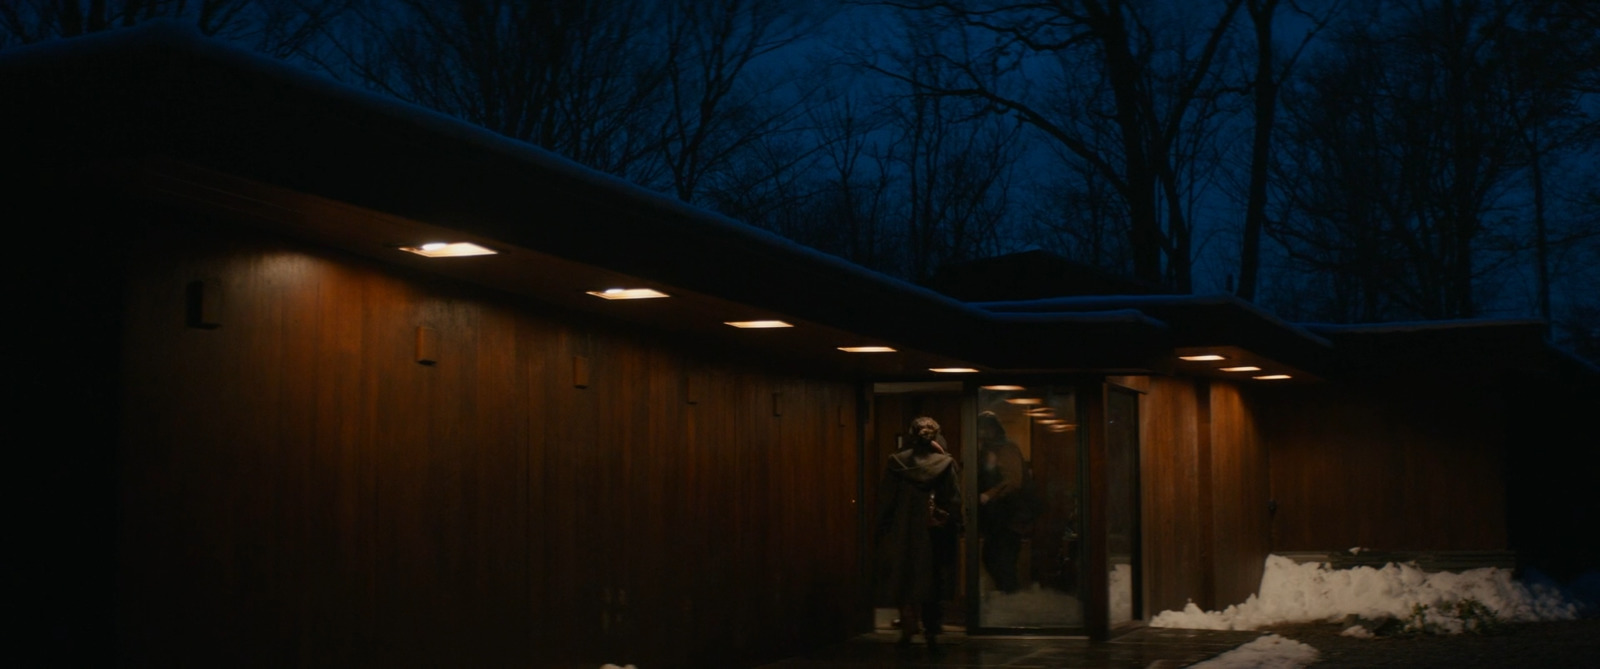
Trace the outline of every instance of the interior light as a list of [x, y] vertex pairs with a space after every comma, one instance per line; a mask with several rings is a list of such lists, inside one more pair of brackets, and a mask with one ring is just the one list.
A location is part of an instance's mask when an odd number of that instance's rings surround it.
[[895, 352], [896, 349], [886, 346], [848, 346], [844, 347], [838, 347], [838, 350], [853, 353], [880, 353]]
[[784, 328], [794, 327], [790, 323], [780, 320], [753, 320], [751, 321], [735, 321], [725, 322], [725, 324], [738, 328], [747, 329], [761, 329]]
[[647, 288], [610, 288], [602, 291], [586, 291], [587, 294], [609, 300], [620, 300], [647, 299], [669, 297], [666, 293]]
[[1032, 397], [1024, 397], [1022, 398], [1009, 398], [1004, 401], [1010, 404], [1023, 405], [1038, 405], [1043, 403], [1042, 398]]
[[1225, 356], [1214, 354], [1206, 354], [1202, 355], [1179, 356], [1181, 360], [1190, 361], [1215, 361], [1226, 360]]
[[1025, 414], [1031, 417], [1040, 418], [1040, 417], [1047, 418], [1055, 416], [1055, 410], [1048, 407], [1036, 407], [1025, 411]]
[[938, 373], [977, 373], [979, 370], [973, 368], [957, 367], [949, 367], [947, 368], [929, 368], [929, 370]]
[[1291, 375], [1285, 374], [1274, 374], [1272, 375], [1266, 375], [1254, 376], [1251, 378], [1258, 380], [1283, 380], [1292, 378]]
[[981, 386], [982, 389], [994, 391], [1020, 391], [1026, 389], [1022, 386], [1018, 385], [990, 385], [986, 386]]
[[1238, 366], [1236, 367], [1227, 367], [1219, 368], [1220, 371], [1229, 372], [1248, 372], [1261, 371], [1261, 368], [1256, 366]]
[[489, 255], [497, 254], [499, 252], [468, 242], [431, 242], [416, 246], [400, 246], [399, 250], [431, 258], [446, 257], [459, 257]]

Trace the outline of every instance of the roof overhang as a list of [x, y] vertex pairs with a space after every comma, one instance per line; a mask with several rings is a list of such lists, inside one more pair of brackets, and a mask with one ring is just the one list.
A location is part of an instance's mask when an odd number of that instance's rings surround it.
[[1332, 341], [1303, 328], [1280, 320], [1246, 302], [1230, 295], [1125, 295], [1054, 298], [1022, 301], [981, 303], [977, 305], [1000, 314], [1066, 314], [1119, 309], [1139, 311], [1171, 326], [1173, 334], [1173, 371], [1189, 375], [1234, 380], [1261, 380], [1296, 383], [1311, 382], [1326, 378], [1336, 368]]
[[[989, 311], [852, 264], [436, 113], [381, 98], [199, 36], [169, 23], [17, 49], [0, 57], [0, 85], [10, 92], [0, 110], [28, 131], [16, 141], [14, 155], [48, 170], [74, 174], [93, 164], [90, 188], [117, 187], [123, 195], [206, 212], [215, 221], [251, 226], [389, 263], [470, 281], [560, 306], [718, 346], [731, 346], [879, 378], [927, 378], [931, 367], [972, 367], [987, 372], [1048, 371], [1143, 372], [1168, 365], [1172, 334], [1166, 325], [1133, 309], [1030, 316]], [[501, 252], [491, 257], [429, 259], [398, 252], [395, 247], [437, 240], [472, 241]], [[657, 288], [672, 299], [632, 302], [598, 300], [586, 292], [616, 286]], [[797, 327], [756, 332], [729, 329], [724, 321], [781, 318]], [[886, 343], [896, 354], [848, 354], [837, 346]]]

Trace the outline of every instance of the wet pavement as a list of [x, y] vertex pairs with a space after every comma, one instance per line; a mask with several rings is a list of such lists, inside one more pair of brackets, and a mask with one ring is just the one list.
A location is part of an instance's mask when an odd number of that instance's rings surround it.
[[886, 667], [1043, 668], [1069, 667], [1091, 669], [1176, 669], [1206, 660], [1262, 636], [1262, 632], [1218, 631], [1144, 628], [1105, 642], [1093, 642], [1081, 637], [971, 637], [956, 633], [940, 637], [940, 649], [932, 652], [921, 643], [921, 636], [910, 648], [896, 645], [897, 632], [883, 631], [863, 635], [847, 642], [764, 666], [759, 669], [832, 669]]
[[1600, 619], [1588, 618], [1581, 620], [1507, 624], [1481, 635], [1432, 635], [1361, 638], [1344, 636], [1345, 622], [1325, 622], [1279, 625], [1260, 631], [1216, 631], [1145, 628], [1107, 642], [1091, 642], [1084, 638], [968, 637], [958, 633], [946, 634], [943, 651], [933, 654], [920, 644], [905, 649], [896, 646], [897, 633], [884, 630], [797, 657], [766, 665], [759, 669], [864, 669], [877, 667], [1054, 668], [1175, 669], [1202, 662], [1269, 633], [1308, 644], [1318, 650], [1318, 658], [1309, 669], [1502, 669], [1507, 667], [1600, 668]]

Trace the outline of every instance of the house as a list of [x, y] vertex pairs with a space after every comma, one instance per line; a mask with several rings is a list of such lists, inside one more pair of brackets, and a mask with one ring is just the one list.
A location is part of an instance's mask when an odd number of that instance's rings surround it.
[[[1189, 600], [1210, 608], [1240, 601], [1253, 592], [1267, 553], [1365, 547], [1390, 551], [1574, 554], [1545, 526], [1587, 511], [1565, 492], [1592, 477], [1552, 465], [1565, 453], [1549, 447], [1596, 407], [1594, 369], [1550, 349], [1537, 322], [1339, 328], [1290, 325], [1233, 298], [1131, 294], [969, 302], [880, 275], [453, 120], [348, 88], [164, 24], [0, 52], [0, 112], [12, 174], [3, 187], [15, 252], [7, 267], [16, 350], [10, 410], [18, 435], [7, 494], [18, 543], [7, 569], [39, 587], [25, 601], [41, 648], [71, 661], [106, 652], [125, 665], [337, 665], [736, 666], [768, 661], [872, 630], [869, 521], [881, 464], [912, 416], [935, 415], [965, 462], [966, 488], [977, 485], [977, 412], [993, 411], [1025, 450], [1043, 506], [1017, 565], [1042, 609], [1013, 606], [991, 590], [970, 533], [957, 620], [975, 633], [1073, 633], [1104, 639]], [[484, 255], [430, 257], [429, 242], [476, 245]], [[651, 289], [667, 297], [616, 300], [610, 289]], [[733, 327], [767, 320], [791, 327]]]

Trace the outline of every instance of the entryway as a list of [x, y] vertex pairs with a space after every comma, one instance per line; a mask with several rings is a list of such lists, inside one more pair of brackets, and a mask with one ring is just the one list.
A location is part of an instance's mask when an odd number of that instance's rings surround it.
[[[1139, 395], [1095, 378], [1009, 383], [876, 383], [865, 467], [866, 518], [871, 518], [876, 502], [874, 494], [887, 456], [898, 448], [912, 418], [928, 415], [939, 421], [951, 451], [962, 465], [962, 490], [969, 517], [962, 543], [962, 581], [959, 595], [947, 614], [946, 626], [974, 635], [1105, 636], [1108, 629], [1141, 620], [1138, 509]], [[896, 615], [892, 609], [876, 611], [877, 627], [887, 629]], [[1089, 517], [1093, 499], [1105, 512], [1097, 518]]]

